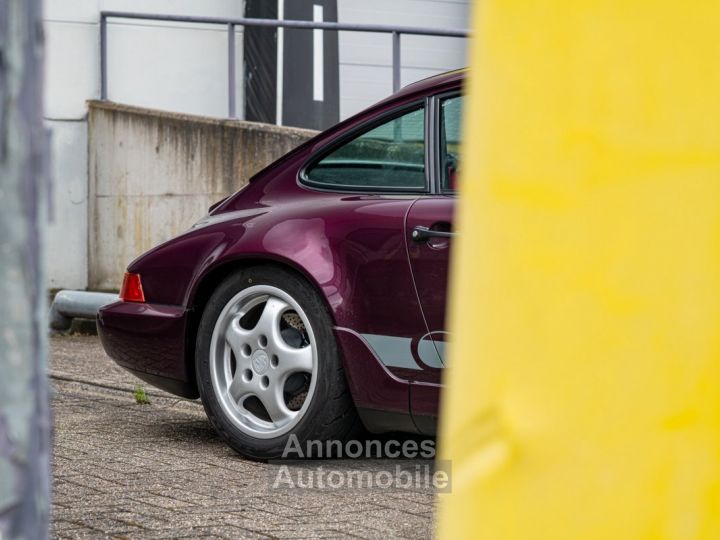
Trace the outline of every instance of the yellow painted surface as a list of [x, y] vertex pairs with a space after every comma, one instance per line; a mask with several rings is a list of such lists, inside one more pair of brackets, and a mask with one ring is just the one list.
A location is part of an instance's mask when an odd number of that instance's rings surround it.
[[439, 530], [441, 538], [526, 539], [720, 539], [720, 1], [541, 1], [484, 0], [476, 3], [462, 183], [451, 314], [454, 341], [443, 406], [441, 456], [453, 460], [453, 492], [442, 497]]

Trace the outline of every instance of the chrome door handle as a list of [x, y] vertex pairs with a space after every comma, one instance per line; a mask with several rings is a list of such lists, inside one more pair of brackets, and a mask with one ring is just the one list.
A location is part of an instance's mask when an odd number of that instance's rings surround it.
[[416, 226], [413, 230], [411, 234], [413, 241], [419, 242], [423, 242], [435, 237], [444, 238], [451, 238], [457, 235], [453, 232], [441, 231], [433, 230], [427, 227], [423, 226]]

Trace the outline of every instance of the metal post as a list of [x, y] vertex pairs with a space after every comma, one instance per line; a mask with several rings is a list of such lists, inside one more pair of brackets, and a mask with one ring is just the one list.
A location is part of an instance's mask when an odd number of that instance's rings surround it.
[[100, 22], [100, 100], [107, 100], [107, 19], [105, 15], [101, 13]]
[[[284, 28], [279, 26], [276, 30], [276, 101], [276, 125], [282, 125], [283, 123], [284, 69]], [[285, 0], [277, 0], [277, 17], [279, 21], [284, 20], [284, 14]]]
[[392, 65], [393, 87], [393, 92], [397, 92], [400, 88], [400, 73], [401, 65], [400, 42], [400, 33], [396, 31], [392, 31]]
[[0, 255], [0, 420], [0, 535], [4, 538], [49, 538], [51, 429], [47, 372], [46, 290], [44, 244], [47, 204], [49, 139], [43, 124], [43, 17], [41, 0], [0, 2], [0, 99], [2, 103], [0, 119], [0, 229], [2, 236]]
[[231, 119], [237, 118], [236, 109], [236, 65], [235, 42], [235, 27], [234, 23], [229, 23], [228, 26], [228, 114]]

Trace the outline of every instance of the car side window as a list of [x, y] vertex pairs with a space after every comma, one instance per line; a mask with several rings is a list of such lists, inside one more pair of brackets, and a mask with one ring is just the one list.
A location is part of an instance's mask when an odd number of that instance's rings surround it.
[[425, 189], [426, 184], [425, 163], [425, 108], [419, 108], [403, 114], [367, 131], [332, 151], [305, 171], [305, 180], [323, 187], [335, 187], [348, 189], [371, 190], [375, 189], [414, 190]]
[[440, 100], [440, 165], [441, 191], [452, 192], [457, 189], [457, 182], [460, 168], [461, 148], [461, 124], [463, 101], [463, 96], [452, 96]]

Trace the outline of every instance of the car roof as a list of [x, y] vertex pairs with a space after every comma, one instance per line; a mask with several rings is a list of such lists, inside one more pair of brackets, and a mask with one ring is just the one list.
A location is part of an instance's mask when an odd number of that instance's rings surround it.
[[394, 98], [419, 92], [430, 92], [436, 88], [455, 82], [463, 82], [467, 76], [468, 68], [462, 68], [428, 77], [408, 85], [404, 87], [390, 97]]
[[432, 94], [436, 90], [455, 83], [463, 84], [468, 72], [467, 67], [434, 75], [407, 85], [395, 93], [367, 108], [325, 130], [306, 142], [298, 146], [280, 159], [272, 163], [251, 177], [248, 182], [252, 182], [266, 175], [280, 163], [285, 161], [290, 156], [309, 151], [313, 152], [328, 144], [328, 139], [347, 130], [349, 126], [365, 121], [403, 97], [415, 94]]

